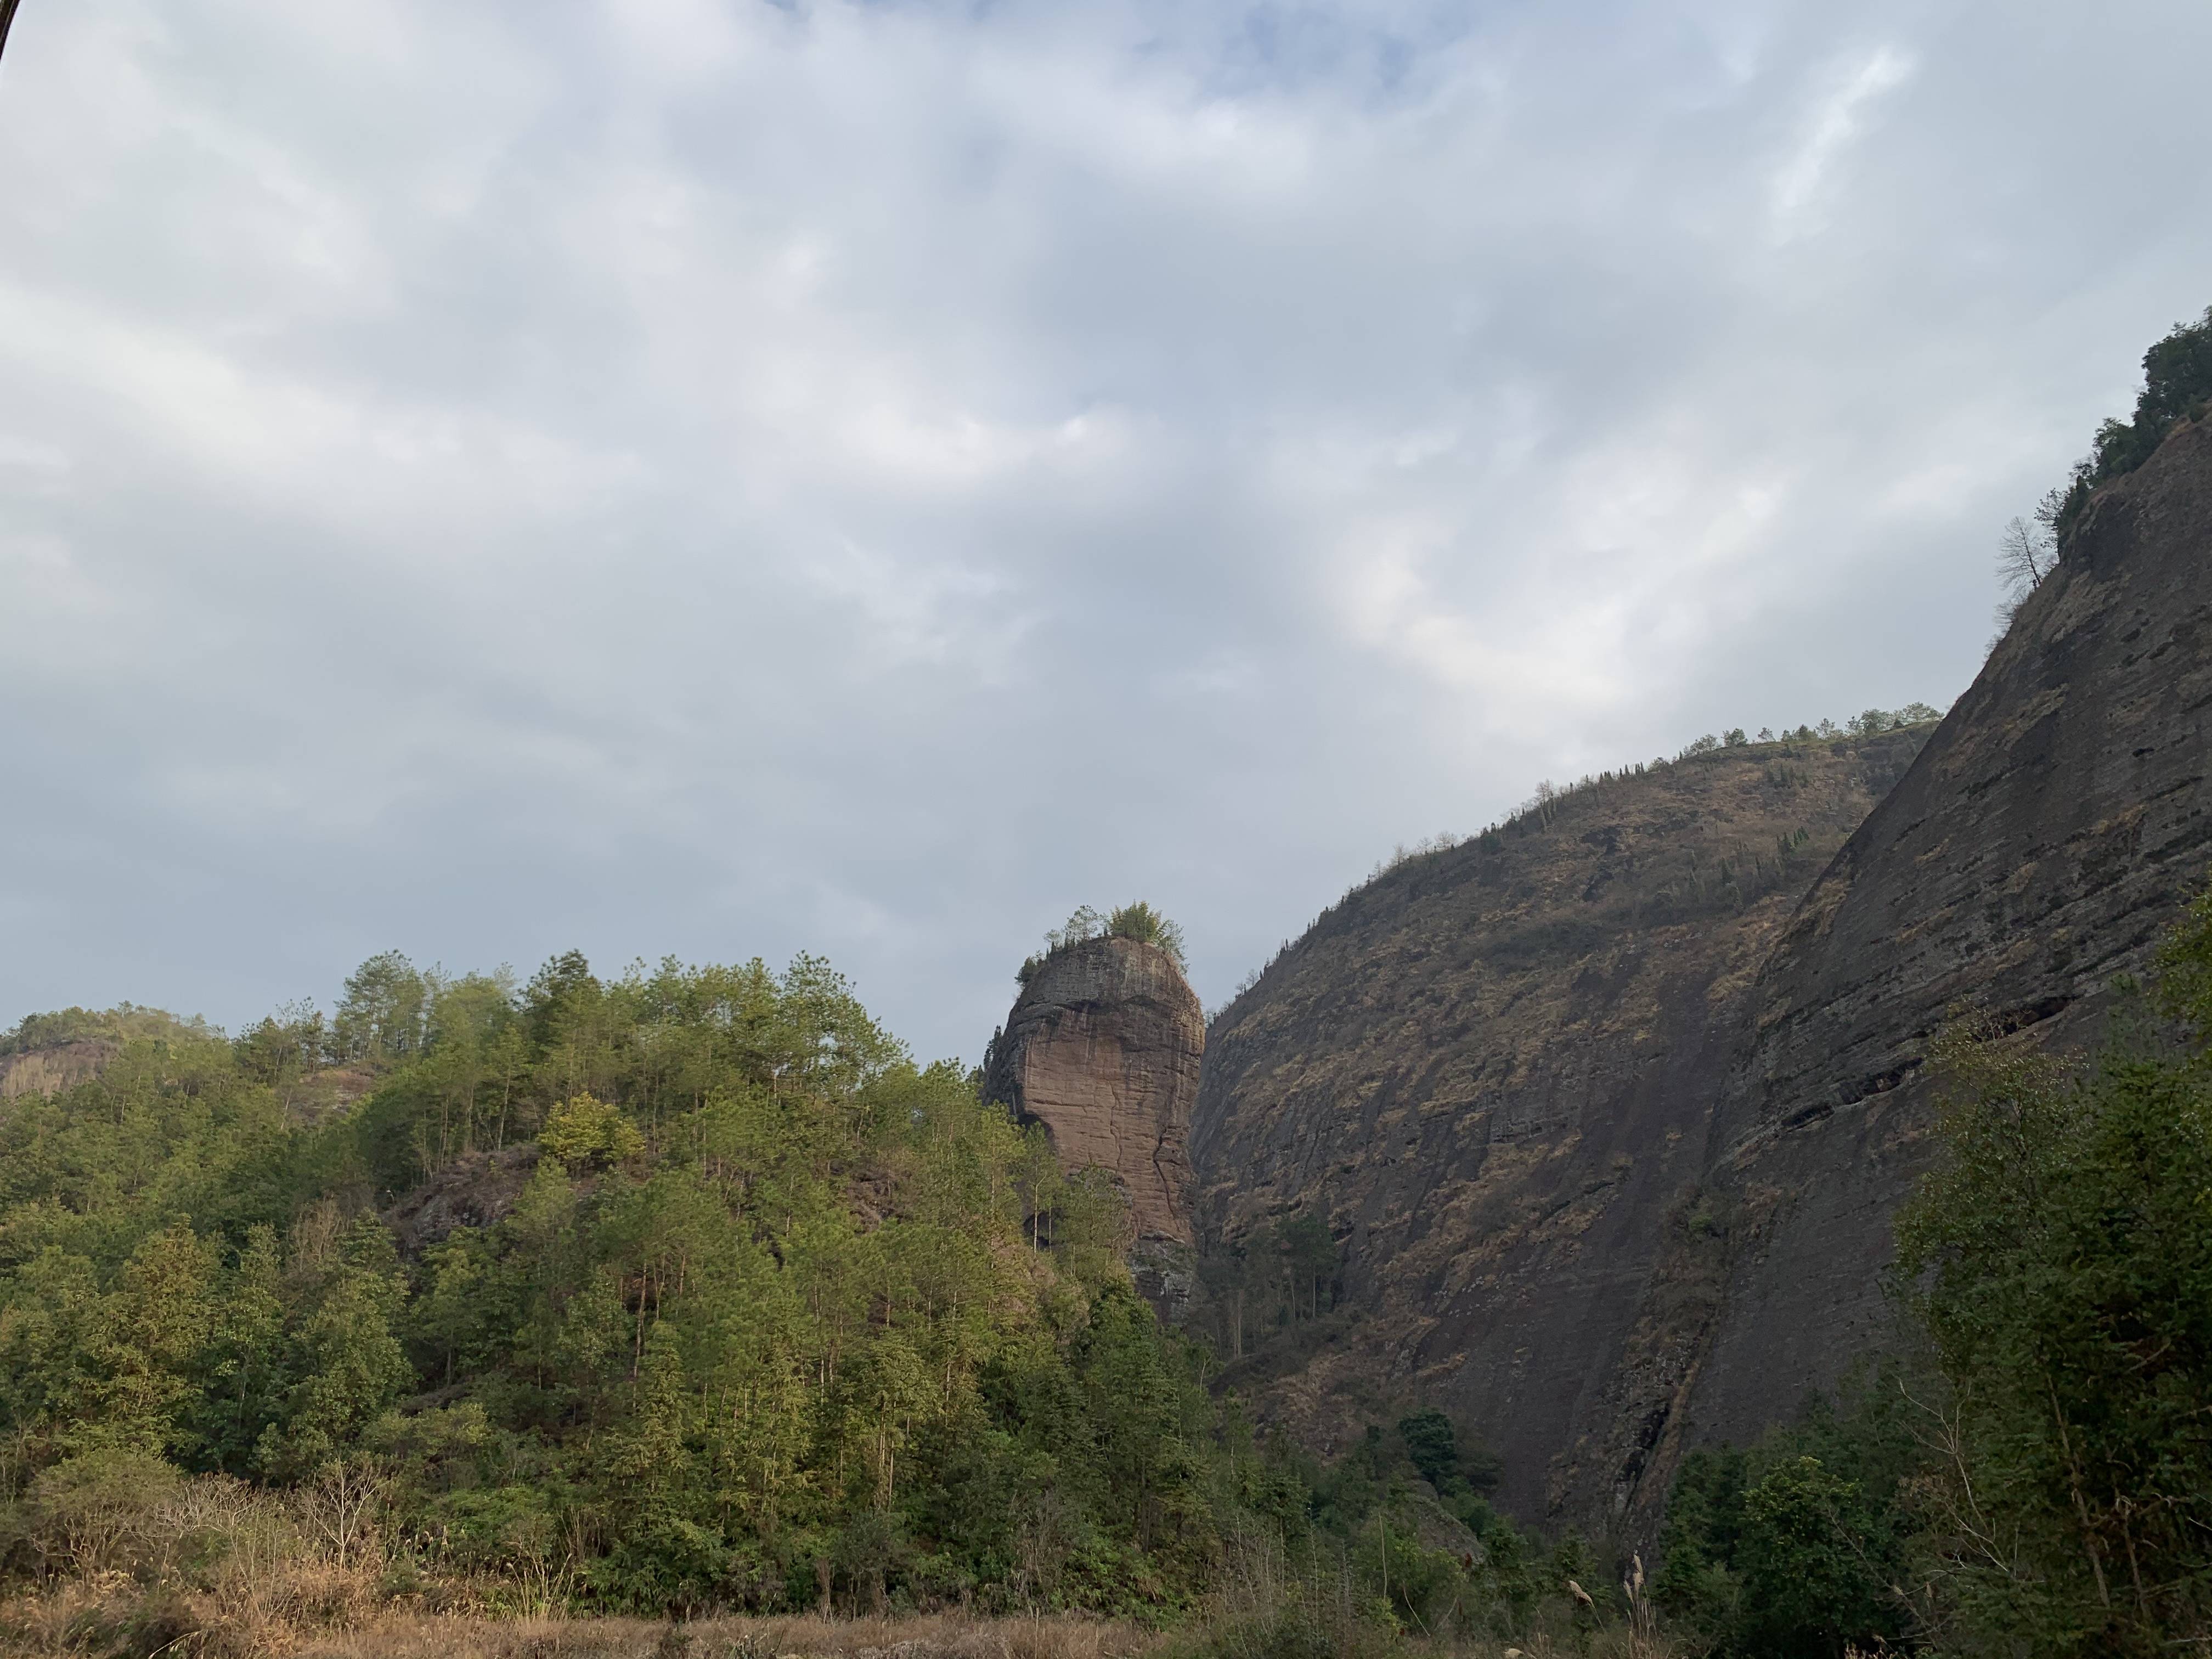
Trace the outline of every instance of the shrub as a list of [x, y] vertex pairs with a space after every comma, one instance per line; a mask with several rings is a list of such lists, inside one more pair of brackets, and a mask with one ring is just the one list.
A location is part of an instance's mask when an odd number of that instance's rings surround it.
[[1142, 900], [1115, 908], [1106, 921], [1107, 934], [1154, 945], [1166, 952], [1180, 969], [1187, 967], [1183, 935], [1179, 926]]
[[161, 1458], [135, 1449], [95, 1449], [64, 1460], [41, 1473], [31, 1487], [32, 1542], [45, 1559], [66, 1562], [78, 1572], [88, 1574], [125, 1567], [153, 1540], [161, 1505], [176, 1496], [183, 1486], [183, 1474]]
[[553, 1108], [538, 1138], [544, 1150], [563, 1163], [574, 1166], [619, 1164], [639, 1155], [644, 1151], [644, 1138], [617, 1107], [584, 1092]]

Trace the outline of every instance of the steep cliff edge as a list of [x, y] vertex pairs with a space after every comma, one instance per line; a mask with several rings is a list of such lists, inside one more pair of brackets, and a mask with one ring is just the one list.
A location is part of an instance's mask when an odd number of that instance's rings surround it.
[[1265, 1414], [1322, 1446], [1418, 1398], [1449, 1410], [1504, 1459], [1504, 1504], [1517, 1514], [1648, 1535], [1681, 1451], [1700, 1440], [1749, 1438], [1889, 1337], [1879, 1289], [1895, 1207], [1928, 1164], [1934, 1088], [1922, 1069], [1929, 1038], [1954, 1009], [1975, 1009], [2031, 1043], [2076, 1051], [2097, 1040], [2116, 976], [2139, 972], [2212, 855], [2207, 715], [2212, 708], [2212, 421], [2178, 427], [2142, 469], [2096, 491], [2059, 562], [1940, 727], [1874, 740], [1729, 750], [1580, 793], [1518, 822], [1519, 833], [1417, 860], [1346, 898], [1217, 1019], [1193, 1134], [1202, 1240], [1225, 1255], [1273, 1217], [1321, 1215], [1340, 1247], [1344, 1313], [1304, 1345], [1279, 1337], [1238, 1375]]
[[1852, 838], [1792, 920], [1753, 990], [1753, 1027], [1713, 1125], [1716, 1188], [1732, 1214], [1725, 1306], [1686, 1399], [1692, 1436], [1745, 1437], [1881, 1334], [1878, 1269], [1889, 1255], [1889, 1216], [1925, 1165], [1935, 1087], [1920, 1069], [1928, 1037], [1954, 1007], [1972, 1008], [2045, 1047], [2076, 1050], [2095, 1041], [2115, 976], [2138, 974], [2212, 854], [2212, 421], [2181, 426], [2140, 470], [2097, 494], [2065, 551], [1907, 775]]
[[1717, 1291], [1717, 1261], [1666, 1248], [1694, 1212], [1714, 1096], [1728, 1069], [1749, 981], [1802, 891], [1911, 762], [1928, 727], [1851, 739], [1729, 747], [1580, 789], [1522, 816], [1501, 833], [1408, 860], [1334, 907], [1214, 1021], [1193, 1133], [1201, 1235], [1217, 1261], [1254, 1243], [1271, 1218], [1322, 1217], [1342, 1251], [1340, 1309], [1316, 1353], [1298, 1352], [1296, 1327], [1231, 1373], [1261, 1414], [1324, 1449], [1417, 1398], [1453, 1413], [1504, 1459], [1504, 1504], [1528, 1518], [1589, 1509], [1589, 1482], [1571, 1449], [1611, 1432], [1620, 1370], [1663, 1261], [1693, 1322]]
[[1109, 1172], [1127, 1197], [1140, 1247], [1190, 1245], [1188, 1133], [1206, 1036], [1200, 1000], [1165, 950], [1127, 939], [1104, 936], [1067, 945], [1045, 956], [1022, 990], [986, 1061], [983, 1093], [1044, 1126], [1063, 1168], [1097, 1167]]

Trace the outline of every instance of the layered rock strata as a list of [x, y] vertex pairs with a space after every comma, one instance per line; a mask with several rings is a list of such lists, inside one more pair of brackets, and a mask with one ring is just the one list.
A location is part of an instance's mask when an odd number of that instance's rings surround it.
[[1024, 986], [987, 1060], [984, 1093], [1043, 1126], [1064, 1169], [1094, 1166], [1109, 1172], [1127, 1199], [1140, 1250], [1148, 1255], [1190, 1244], [1188, 1133], [1205, 1046], [1205, 1023], [1200, 1000], [1167, 952], [1152, 945], [1106, 937], [1062, 948], [1047, 956]]
[[[1215, 1261], [1252, 1249], [1274, 1219], [1304, 1213], [1326, 1219], [1342, 1255], [1335, 1314], [1261, 1344], [1231, 1376], [1262, 1416], [1327, 1450], [1417, 1400], [1443, 1407], [1503, 1458], [1505, 1506], [1534, 1518], [1584, 1507], [1570, 1449], [1611, 1429], [1613, 1384], [1673, 1236], [1693, 1210], [1715, 1091], [1727, 1073], [1747, 986], [1802, 893], [1912, 759], [1927, 727], [1864, 739], [1726, 748], [1570, 793], [1522, 817], [1499, 835], [1413, 859], [1346, 897], [1215, 1019], [1194, 1131], [1202, 1240]], [[1700, 1261], [1675, 1289], [1691, 1304], [1717, 1294], [1717, 1268]]]
[[1933, 1156], [1928, 1041], [1947, 1017], [1972, 1011], [2021, 1042], [2076, 1052], [2096, 1041], [2118, 977], [2140, 973], [2212, 854], [2207, 714], [2212, 708], [2212, 422], [2179, 428], [2143, 469], [2100, 492], [2060, 562], [1934, 734], [1727, 751], [1572, 796], [1521, 821], [1522, 834], [1414, 860], [1347, 898], [1218, 1018], [1193, 1135], [1205, 1243], [1226, 1252], [1274, 1215], [1322, 1214], [1340, 1243], [1346, 1308], [1322, 1340], [1264, 1351], [1242, 1379], [1261, 1410], [1322, 1447], [1418, 1398], [1445, 1407], [1503, 1455], [1509, 1510], [1646, 1537], [1681, 1451], [1705, 1439], [1747, 1439], [1889, 1338], [1879, 1288], [1893, 1212]]

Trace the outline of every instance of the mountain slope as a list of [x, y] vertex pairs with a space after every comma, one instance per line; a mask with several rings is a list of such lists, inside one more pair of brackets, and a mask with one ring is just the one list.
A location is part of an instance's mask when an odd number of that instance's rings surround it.
[[1256, 1394], [1257, 1409], [1327, 1449], [1377, 1413], [1418, 1397], [1457, 1415], [1504, 1458], [1505, 1505], [1528, 1516], [1575, 1504], [1553, 1465], [1562, 1449], [1610, 1424], [1606, 1384], [1619, 1365], [1671, 1224], [1701, 1174], [1715, 1079], [1724, 1075], [1745, 987], [1805, 887], [1913, 757], [1926, 726], [1861, 738], [1724, 748], [1553, 798], [1496, 834], [1405, 862], [1334, 908], [1213, 1022], [1193, 1128], [1201, 1237], [1216, 1260], [1261, 1246], [1272, 1218], [1321, 1216], [1344, 1254], [1333, 1343], [1303, 1366], [1265, 1348], [1232, 1378]]
[[2144, 466], [2096, 495], [2054, 573], [2036, 592], [1905, 778], [1853, 837], [1793, 919], [1754, 988], [1753, 1033], [1714, 1123], [1715, 1179], [1738, 1206], [1725, 1310], [1690, 1400], [1692, 1434], [1743, 1437], [1882, 1331], [1877, 1270], [1889, 1255], [1888, 1217], [1923, 1167], [1935, 1086], [1921, 1070], [1927, 1038], [1953, 1010], [1971, 1009], [2043, 1047], [2076, 1050], [2096, 1040], [2116, 976], [2138, 974], [2212, 854], [2208, 716], [2212, 716], [2212, 421], [2180, 426]]
[[1342, 1254], [1340, 1310], [1242, 1363], [1261, 1410], [1323, 1445], [1417, 1399], [1450, 1410], [1504, 1458], [1504, 1504], [1516, 1513], [1648, 1532], [1680, 1452], [1698, 1440], [1749, 1437], [1887, 1337], [1879, 1287], [1894, 1207], [1927, 1165], [1934, 1091], [1922, 1068], [1929, 1037], [1953, 1012], [1978, 1011], [2025, 1042], [2075, 1051], [2096, 1040], [2118, 976], [2138, 972], [2212, 854], [2206, 718], [2212, 703], [2212, 422], [2180, 424], [2142, 468], [2096, 491], [2059, 562], [1942, 726], [1860, 741], [1728, 750], [1583, 792], [1518, 820], [1513, 833], [1413, 861], [1346, 899], [1216, 1020], [1193, 1131], [1203, 1240], [1218, 1260], [1261, 1238], [1272, 1218], [1323, 1216]]

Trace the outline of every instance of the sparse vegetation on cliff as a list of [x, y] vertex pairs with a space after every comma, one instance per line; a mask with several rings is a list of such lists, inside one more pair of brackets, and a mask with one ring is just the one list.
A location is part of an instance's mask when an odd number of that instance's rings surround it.
[[1056, 953], [1098, 938], [1120, 938], [1158, 947], [1168, 956], [1180, 972], [1188, 970], [1182, 928], [1146, 902], [1140, 899], [1103, 915], [1089, 905], [1079, 906], [1062, 927], [1047, 932], [1044, 951], [1024, 959], [1017, 972], [1018, 982], [1026, 985], [1048, 959]]
[[[1449, 831], [1396, 847], [1336, 902], [1308, 923], [1307, 934], [1401, 869], [1445, 856], [1471, 844], [1487, 855], [1503, 852], [1509, 836], [1525, 836], [1548, 830], [1570, 800], [1632, 787], [1639, 780], [1664, 775], [1674, 769], [1727, 759], [1758, 758], [1769, 765], [1771, 775], [1786, 779], [1811, 744], [1828, 744], [1833, 753], [1848, 753], [1850, 745], [1893, 732], [1911, 732], [1924, 737], [1942, 717], [1942, 711], [1916, 700], [1893, 711], [1871, 707], [1842, 724], [1826, 719], [1777, 734], [1765, 727], [1753, 738], [1740, 727], [1693, 739], [1674, 755], [1584, 775], [1564, 786], [1540, 781], [1533, 794], [1506, 817], [1468, 836]], [[1222, 1004], [1208, 1012], [1209, 1023], [1255, 987], [1298, 941], [1285, 938], [1267, 962], [1245, 974]], [[1778, 837], [1778, 866], [1802, 860], [1808, 836], [1800, 826], [1784, 845]], [[1735, 863], [1750, 860], [1756, 881], [1766, 860], [1765, 851], [1750, 851]], [[1737, 873], [1731, 866], [1723, 872], [1723, 881]], [[1024, 969], [1033, 971], [1036, 957]]]
[[2212, 407], [2212, 307], [2203, 317], [2195, 323], [2182, 323], [2148, 349], [2142, 362], [2146, 380], [2130, 420], [2107, 418], [2099, 428], [2090, 455], [2076, 464], [2068, 484], [2051, 490], [2035, 515], [2057, 549], [2063, 550], [2097, 487], [2142, 467], [2179, 420], [2200, 418]]

